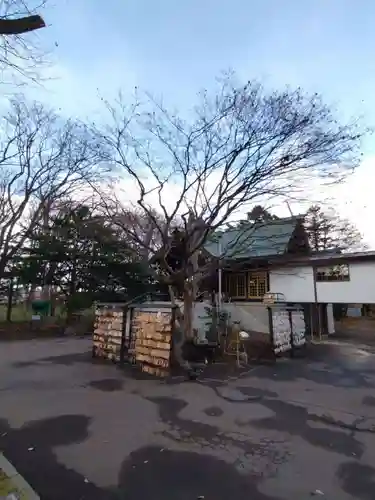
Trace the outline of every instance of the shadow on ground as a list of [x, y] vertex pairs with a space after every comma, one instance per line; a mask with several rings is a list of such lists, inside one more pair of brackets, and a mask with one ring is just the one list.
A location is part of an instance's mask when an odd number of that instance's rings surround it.
[[88, 386], [101, 391], [104, 392], [113, 392], [120, 391], [123, 389], [124, 385], [124, 380], [114, 379], [103, 379], [99, 380], [96, 380], [89, 382]]
[[53, 447], [60, 445], [67, 445], [82, 442], [88, 438], [88, 427], [91, 419], [84, 415], [67, 415], [49, 419], [29, 422], [19, 429], [11, 429], [6, 421], [0, 419], [0, 447], [8, 459], [17, 466], [18, 471], [33, 487], [43, 500], [79, 500], [83, 499], [102, 500], [111, 500], [116, 498], [112, 493], [101, 490], [93, 484], [85, 482], [85, 478], [73, 470], [67, 468], [62, 464], [57, 462]]
[[106, 360], [93, 359], [90, 352], [67, 354], [65, 354], [40, 358], [29, 361], [20, 361], [13, 363], [13, 366], [17, 368], [25, 368], [42, 364], [46, 363], [57, 364], [67, 366], [71, 366], [77, 363], [93, 363], [108, 364], [108, 361]]
[[278, 400], [268, 400], [262, 401], [262, 405], [276, 413], [274, 417], [266, 418], [257, 420], [253, 420], [248, 424], [257, 428], [271, 430], [276, 430], [280, 432], [286, 432], [292, 435], [297, 435], [312, 445], [350, 457], [356, 456], [358, 457], [362, 456], [364, 449], [363, 445], [353, 437], [353, 435], [345, 430], [333, 430], [328, 428], [311, 427], [308, 422], [321, 423], [326, 427], [327, 425], [341, 427], [341, 422], [337, 422], [332, 419], [328, 422], [326, 418], [308, 413], [306, 408], [282, 401]]
[[375, 496], [375, 470], [373, 467], [353, 461], [354, 462], [347, 462], [340, 465], [336, 474], [344, 491], [359, 500], [373, 500]]
[[124, 459], [119, 473], [118, 486], [104, 490], [87, 481], [82, 475], [58, 462], [52, 448], [61, 445], [69, 445], [84, 441], [89, 437], [88, 428], [91, 419], [83, 415], [67, 415], [59, 417], [27, 423], [19, 429], [11, 429], [6, 421], [0, 420], [0, 446], [9, 460], [17, 465], [18, 471], [28, 480], [43, 500], [112, 500], [119, 499], [130, 500], [152, 498], [156, 500], [189, 500], [201, 497], [223, 500], [230, 498], [260, 500], [278, 500], [258, 492], [257, 486], [258, 479], [249, 474], [242, 475], [232, 466], [216, 458], [189, 452], [164, 450], [154, 447], [145, 447], [134, 452]]
[[367, 388], [372, 389], [374, 385], [373, 381], [368, 379], [375, 376], [375, 369], [372, 363], [372, 358], [370, 355], [368, 364], [363, 362], [363, 350], [353, 345], [326, 344], [315, 346], [309, 346], [308, 357], [309, 363], [302, 359], [294, 359], [292, 363], [279, 361], [275, 363], [274, 367], [258, 367], [256, 374], [257, 378], [272, 380], [272, 382], [290, 382], [301, 379], [313, 382], [322, 385], [343, 388]]
[[159, 448], [145, 447], [132, 453], [122, 466], [119, 478], [119, 486], [123, 500], [147, 499], [160, 500], [196, 500], [200, 498], [204, 499], [225, 500], [232, 498], [238, 500], [278, 500], [274, 497], [266, 496], [258, 491], [256, 478], [248, 474], [242, 475], [232, 466], [216, 458], [189, 452], [165, 450], [161, 453]]

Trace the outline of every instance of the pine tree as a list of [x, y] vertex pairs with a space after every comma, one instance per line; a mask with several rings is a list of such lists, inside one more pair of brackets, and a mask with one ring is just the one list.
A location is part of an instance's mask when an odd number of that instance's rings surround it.
[[332, 210], [325, 211], [318, 205], [314, 205], [309, 208], [305, 218], [305, 228], [309, 238], [311, 250], [315, 252], [333, 250], [351, 251], [364, 249], [367, 246], [363, 243], [362, 236], [355, 226], [347, 220], [340, 217]]

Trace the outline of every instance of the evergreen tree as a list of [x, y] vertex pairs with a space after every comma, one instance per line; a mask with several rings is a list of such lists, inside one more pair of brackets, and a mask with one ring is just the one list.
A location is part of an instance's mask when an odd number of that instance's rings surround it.
[[278, 220], [278, 217], [270, 212], [264, 207], [260, 205], [255, 205], [249, 213], [248, 211], [247, 217], [249, 221], [258, 222], [268, 222], [274, 220]]
[[338, 250], [347, 251], [360, 250], [366, 248], [361, 235], [354, 225], [347, 220], [340, 217], [332, 210], [325, 211], [318, 205], [314, 205], [309, 208], [305, 218], [305, 228], [309, 238], [309, 243], [312, 251], [317, 252], [331, 250]]
[[35, 233], [18, 264], [18, 274], [21, 281], [38, 286], [49, 285], [61, 290], [68, 299], [68, 304], [76, 301], [79, 295], [89, 305], [95, 300], [125, 300], [157, 289], [157, 284], [152, 282], [149, 271], [141, 261], [137, 259], [126, 244], [118, 236], [114, 230], [100, 217], [94, 215], [86, 205], [65, 207], [52, 216], [48, 228], [43, 227]]

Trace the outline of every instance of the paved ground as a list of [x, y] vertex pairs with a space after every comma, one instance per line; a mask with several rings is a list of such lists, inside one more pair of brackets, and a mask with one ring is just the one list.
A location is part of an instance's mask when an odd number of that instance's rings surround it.
[[225, 382], [211, 379], [200, 383], [175, 381], [171, 383], [131, 378], [112, 365], [92, 364], [89, 353], [90, 347], [88, 340], [64, 340], [30, 341], [0, 344], [0, 449], [44, 500], [121, 499], [186, 500], [201, 498], [208, 500], [274, 500], [278, 499], [301, 500], [310, 498], [313, 491], [320, 490], [326, 498], [337, 500], [373, 500], [375, 488], [375, 353], [372, 349], [341, 345], [319, 348], [311, 353], [308, 361], [300, 359], [283, 362], [274, 367], [259, 367], [238, 379]]

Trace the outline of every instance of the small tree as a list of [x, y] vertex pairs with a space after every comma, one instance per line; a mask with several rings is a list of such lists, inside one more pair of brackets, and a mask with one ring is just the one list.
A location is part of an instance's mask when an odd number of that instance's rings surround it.
[[355, 226], [346, 219], [339, 217], [337, 213], [333, 210], [324, 210], [320, 205], [312, 205], [309, 209], [306, 215], [305, 222], [305, 228], [308, 235], [311, 249], [316, 252], [322, 251], [333, 250], [352, 251], [366, 248], [362, 240], [362, 236]]
[[[107, 153], [104, 160], [112, 162], [124, 170], [127, 193], [136, 193], [137, 208], [157, 239], [145, 238], [146, 232], [137, 232], [131, 224], [121, 223], [121, 215], [130, 209], [113, 196], [113, 191], [106, 193], [106, 205], [109, 215], [112, 198], [112, 218], [135, 244], [145, 249], [148, 261], [158, 263], [154, 273], [156, 278], [168, 284], [172, 290], [175, 285], [183, 288], [184, 304], [183, 330], [186, 338], [192, 337], [192, 306], [200, 281], [218, 267], [218, 259], [198, 260], [207, 241], [213, 238], [213, 233], [250, 205], [261, 204], [275, 197], [288, 197], [301, 179], [333, 177], [356, 165], [358, 145], [361, 134], [350, 124], [339, 125], [331, 111], [317, 95], [307, 96], [300, 90], [268, 93], [259, 84], [251, 82], [236, 88], [229, 79], [223, 82], [217, 94], [210, 96], [204, 92], [200, 105], [195, 109], [195, 118], [188, 122], [167, 111], [163, 106], [151, 100], [151, 111], [138, 101], [129, 111], [121, 102], [109, 108], [112, 122], [109, 126], [95, 131]], [[184, 266], [175, 269], [167, 261], [173, 247], [172, 233], [177, 224], [182, 233]]]

